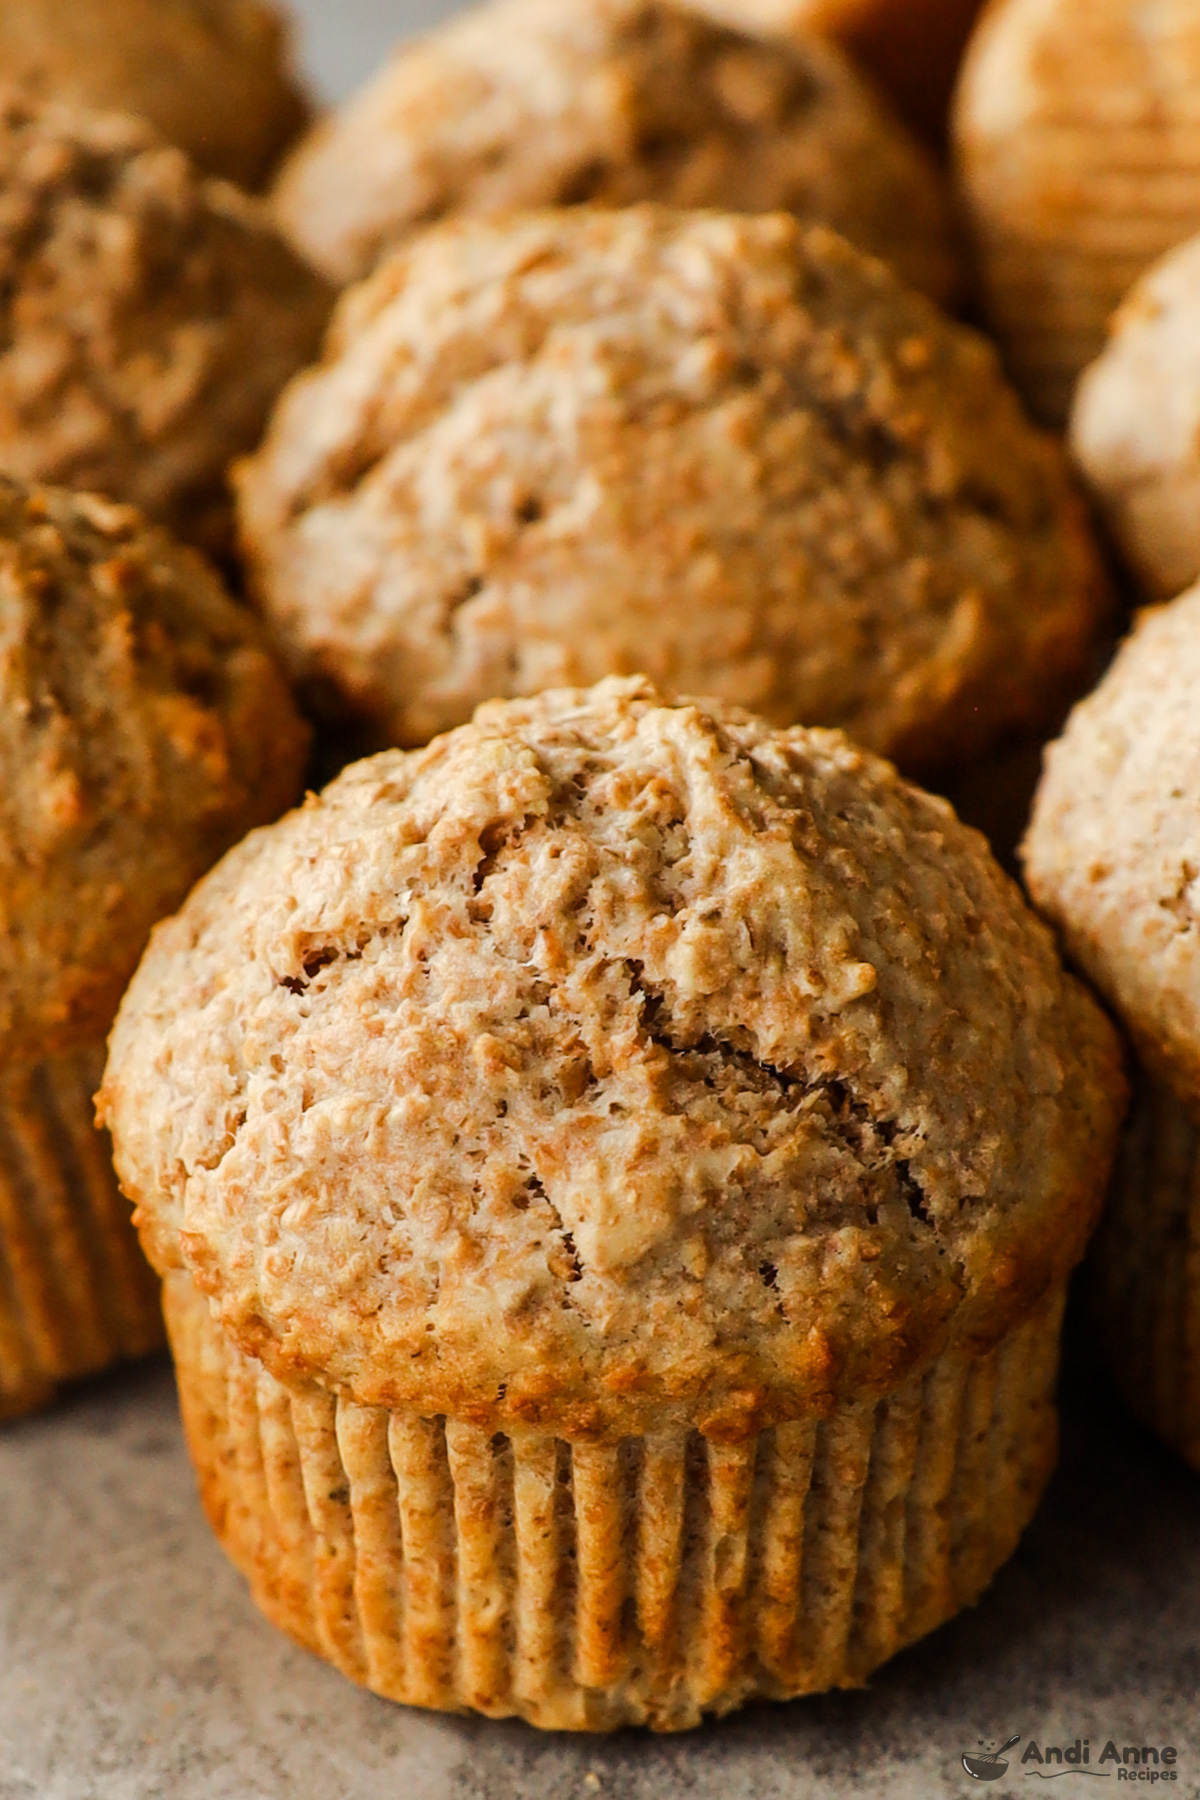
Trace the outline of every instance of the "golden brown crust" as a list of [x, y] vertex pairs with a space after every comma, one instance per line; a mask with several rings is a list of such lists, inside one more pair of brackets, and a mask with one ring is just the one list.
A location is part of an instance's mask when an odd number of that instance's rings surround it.
[[145, 117], [170, 142], [185, 150], [206, 171], [252, 189], [261, 186], [288, 145], [305, 124], [309, 109], [291, 66], [283, 16], [265, 0], [66, 0], [6, 0], [0, 11], [0, 66], [6, 84], [18, 85], [36, 95], [82, 107], [125, 112]]
[[1107, 598], [1097, 555], [1059, 448], [1029, 427], [988, 346], [833, 235], [781, 215], [749, 217], [640, 208], [618, 213], [582, 209], [444, 226], [397, 255], [342, 303], [321, 364], [287, 390], [262, 449], [238, 475], [241, 528], [253, 585], [288, 662], [318, 702], [361, 720], [367, 745], [416, 744], [466, 720], [482, 700], [639, 671], [678, 691], [716, 695], [783, 723], [833, 725], [914, 769], [969, 760], [1012, 727], [1049, 728], [1078, 691]]
[[970, 48], [958, 92], [954, 127], [959, 176], [975, 243], [986, 309], [1018, 384], [1037, 415], [1056, 425], [1066, 422], [1076, 378], [1103, 350], [1108, 320], [1137, 277], [1159, 256], [1200, 229], [1200, 126], [1193, 101], [1200, 84], [1200, 16], [1193, 0], [1164, 0], [1150, 7], [1131, 0], [998, 0], [985, 11]]
[[274, 818], [296, 798], [308, 737], [254, 619], [231, 600], [207, 565], [127, 508], [57, 490], [31, 490], [0, 476], [0, 1037], [6, 1061], [35, 1058], [102, 1037], [155, 921], [178, 905], [194, 881], [252, 825]]
[[1112, 1003], [1151, 1066], [1168, 1074], [1182, 1090], [1200, 1092], [1200, 710], [1200, 592], [1198, 587], [1174, 603], [1145, 613], [1098, 689], [1075, 710], [1060, 741], [1050, 748], [1024, 852], [1027, 879], [1036, 903], [1060, 930], [1073, 957]]
[[225, 184], [201, 180], [184, 157], [136, 120], [7, 97], [0, 107], [0, 462], [10, 475], [95, 491], [134, 504], [205, 548], [227, 549], [229, 528], [228, 462], [256, 442], [277, 391], [316, 348], [330, 303], [322, 283], [288, 251], [261, 207]]
[[190, 1268], [232, 1335], [284, 1380], [313, 1378], [359, 1401], [574, 1437], [693, 1427], [720, 1441], [892, 1389], [937, 1354], [986, 1351], [1065, 1278], [1093, 1228], [1124, 1101], [1115, 1036], [974, 832], [835, 733], [772, 733], [760, 720], [661, 697], [639, 680], [482, 709], [475, 723], [410, 756], [393, 752], [351, 769], [322, 796], [232, 854], [158, 934], [121, 1009], [102, 1095], [122, 1177], [156, 1266]]
[[665, 0], [492, 0], [414, 44], [403, 45], [388, 66], [345, 110], [320, 124], [284, 170], [277, 192], [278, 215], [302, 252], [342, 283], [367, 274], [383, 253], [435, 219], [576, 202], [621, 206], [644, 201], [752, 212], [786, 210], [830, 224], [940, 300], [957, 291], [958, 274], [945, 199], [934, 163], [885, 111], [836, 48], [807, 32], [786, 40], [749, 37]]
[[1138, 282], [1113, 319], [1107, 348], [1084, 375], [1077, 390], [1071, 425], [1072, 450], [1106, 517], [1116, 541], [1149, 599], [1171, 600], [1200, 578], [1200, 240], [1197, 236], [1168, 254]]
[[310, 1386], [283, 1386], [224, 1339], [188, 1277], [174, 1274], [164, 1289], [187, 1437], [210, 1521], [270, 1620], [349, 1677], [403, 1704], [525, 1718], [544, 1729], [601, 1731], [632, 1723], [677, 1732], [749, 1701], [862, 1685], [879, 1664], [977, 1598], [1016, 1546], [1052, 1471], [1058, 1441], [1054, 1397], [1064, 1291], [1058, 1290], [985, 1358], [942, 1358], [882, 1402], [849, 1403], [827, 1419], [783, 1426], [730, 1446], [681, 1430], [612, 1446], [580, 1444], [357, 1405]]

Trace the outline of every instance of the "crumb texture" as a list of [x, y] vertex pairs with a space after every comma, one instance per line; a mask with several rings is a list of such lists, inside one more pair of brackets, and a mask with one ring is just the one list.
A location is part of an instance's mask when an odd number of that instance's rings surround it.
[[1200, 818], [1195, 801], [1200, 791], [1200, 588], [1169, 605], [1146, 613], [1097, 691], [1076, 709], [1061, 740], [1050, 750], [1024, 853], [1028, 880], [1036, 903], [1060, 929], [1073, 956], [1116, 1008], [1151, 1066], [1187, 1092], [1200, 1092]]
[[288, 388], [261, 451], [239, 470], [240, 524], [254, 589], [292, 668], [317, 704], [361, 722], [369, 745], [417, 744], [468, 719], [478, 702], [639, 671], [680, 692], [713, 694], [784, 724], [832, 725], [914, 768], [970, 758], [1012, 727], [1052, 727], [1079, 686], [1107, 599], [1096, 553], [1059, 449], [1028, 425], [985, 340], [950, 321], [832, 233], [783, 216], [741, 217], [646, 207], [618, 214], [588, 209], [446, 225], [398, 254], [341, 303], [322, 363]]
[[224, 551], [229, 537], [228, 462], [256, 444], [278, 389], [316, 350], [330, 304], [323, 284], [287, 249], [262, 208], [228, 185], [200, 179], [181, 152], [167, 146], [141, 121], [8, 97], [0, 105], [0, 462], [10, 475], [85, 489], [137, 505], [189, 541]]
[[6, 0], [0, 12], [0, 63], [5, 81], [38, 95], [89, 108], [144, 116], [170, 142], [187, 151], [204, 171], [252, 188], [262, 185], [285, 148], [305, 124], [309, 109], [293, 75], [283, 14], [263, 0], [67, 0]]
[[985, 1352], [1066, 1276], [1094, 1224], [1123, 1103], [1115, 1035], [974, 832], [835, 733], [775, 732], [746, 716], [663, 699], [635, 680], [483, 708], [475, 723], [414, 754], [389, 753], [354, 767], [305, 808], [236, 849], [159, 932], [122, 1006], [102, 1096], [122, 1180], [158, 1267], [187, 1267], [214, 1301], [223, 1329], [285, 1380], [312, 1377], [360, 1401], [574, 1436], [694, 1425], [720, 1440], [892, 1388], [944, 1349]]
[[401, 50], [360, 96], [317, 128], [285, 168], [276, 194], [279, 217], [304, 254], [342, 283], [369, 272], [384, 251], [438, 218], [583, 202], [619, 207], [644, 200], [752, 212], [787, 210], [828, 223], [892, 263], [914, 284], [945, 300], [958, 286], [949, 211], [935, 164], [886, 111], [835, 46], [810, 33], [762, 39], [661, 0], [493, 0]]
[[0, 1036], [6, 1062], [30, 1059], [103, 1037], [155, 920], [178, 905], [194, 881], [251, 826], [274, 817], [297, 798], [308, 737], [254, 619], [228, 596], [208, 566], [128, 508], [56, 490], [31, 490], [0, 477]]
[[1200, 579], [1200, 236], [1171, 252], [1137, 284], [1112, 321], [1108, 347], [1082, 378], [1073, 409], [1072, 448], [1126, 558], [1149, 598], [1169, 601]]

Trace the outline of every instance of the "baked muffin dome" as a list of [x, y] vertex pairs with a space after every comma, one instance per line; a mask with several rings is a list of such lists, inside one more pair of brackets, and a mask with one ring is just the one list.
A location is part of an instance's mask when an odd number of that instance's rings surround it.
[[357, 718], [372, 743], [418, 744], [468, 718], [479, 701], [640, 671], [678, 691], [715, 694], [774, 720], [834, 725], [915, 767], [963, 759], [1016, 724], [1053, 720], [1084, 666], [1105, 598], [1096, 555], [1059, 450], [1027, 425], [989, 347], [831, 233], [784, 216], [690, 214], [650, 208], [615, 212], [587, 209], [452, 224], [425, 235], [344, 299], [320, 364], [286, 391], [260, 452], [239, 470], [240, 526], [252, 584], [286, 658], [318, 703]]
[[1061, 740], [1051, 748], [1024, 850], [1029, 887], [1040, 909], [1056, 924], [1072, 955], [1107, 997], [1136, 1046], [1134, 1105], [1090, 1265], [1100, 1346], [1132, 1411], [1200, 1469], [1200, 1380], [1194, 1348], [1200, 1323], [1200, 1283], [1192, 1247], [1200, 1230], [1200, 718], [1200, 587], [1171, 604], [1146, 612], [1097, 691], [1073, 713]]
[[203, 170], [252, 188], [262, 185], [285, 147], [303, 126], [309, 110], [289, 63], [283, 16], [264, 0], [66, 0], [6, 0], [0, 12], [0, 64], [6, 81], [38, 95], [83, 107], [134, 113], [145, 117], [169, 141], [187, 151]]
[[1113, 319], [1107, 348], [1084, 375], [1076, 395], [1071, 426], [1072, 449], [1126, 559], [1146, 592], [1155, 599], [1172, 599], [1200, 577], [1200, 240], [1197, 236], [1168, 255], [1140, 280]]
[[657, 1430], [693, 1408], [759, 1425], [892, 1385], [946, 1345], [987, 1349], [1075, 1263], [1094, 1222], [1120, 1110], [1116, 1037], [973, 831], [837, 734], [777, 733], [750, 717], [665, 699], [636, 679], [493, 706], [422, 752], [385, 754], [348, 770], [322, 797], [234, 851], [157, 935], [121, 1007], [102, 1097], [123, 1179], [157, 1267], [190, 1269], [231, 1336], [279, 1375], [312, 1375], [361, 1402], [456, 1414], [481, 1402], [494, 1420], [552, 1430]]
[[1188, 1093], [1200, 1093], [1200, 666], [1200, 588], [1169, 605], [1146, 613], [1096, 692], [1075, 710], [1060, 741], [1052, 747], [1024, 851], [1029, 886], [1037, 904], [1058, 926], [1073, 956], [1117, 1009], [1150, 1067]]
[[131, 503], [209, 549], [228, 547], [227, 463], [256, 442], [278, 389], [314, 353], [330, 304], [324, 286], [286, 247], [259, 206], [229, 186], [200, 179], [180, 151], [167, 147], [141, 121], [9, 98], [0, 103], [0, 466], [22, 479], [84, 488]]
[[124, 506], [0, 478], [0, 944], [0, 1043], [5, 1063], [53, 1054], [103, 1038], [155, 921], [178, 905], [196, 879], [250, 827], [277, 816], [297, 797], [308, 738], [254, 619], [231, 600], [203, 562]]
[[782, 732], [707, 703], [669, 702], [638, 679], [495, 705], [424, 751], [378, 756], [233, 852], [157, 935], [121, 1007], [100, 1102], [164, 1292], [186, 1427], [211, 1521], [269, 1616], [352, 1678], [406, 1703], [522, 1716], [554, 1729], [685, 1728], [746, 1701], [849, 1685], [980, 1594], [1025, 1528], [1054, 1463], [1057, 1354], [1067, 1275], [1097, 1215], [1124, 1099], [1114, 1034], [975, 833], [837, 733]]
[[1077, 377], [1102, 352], [1108, 320], [1137, 277], [1161, 255], [1200, 229], [1200, 123], [1194, 98], [1200, 89], [1200, 15], [1192, 0], [1165, 0], [1149, 7], [1134, 0], [995, 0], [979, 24], [965, 64], [956, 102], [955, 136], [960, 181], [975, 242], [985, 306], [1018, 385], [1037, 414], [1053, 424], [1065, 423]]
[[60, 1385], [162, 1347], [160, 1287], [139, 1251], [127, 1204], [117, 1190], [108, 1140], [95, 1129], [93, 1097], [104, 1068], [104, 1041], [123, 988], [157, 919], [178, 905], [194, 881], [249, 827], [278, 815], [299, 792], [308, 736], [252, 616], [234, 604], [203, 561], [125, 506], [60, 490], [26, 487], [7, 476], [0, 478], [0, 1192], [0, 1421], [45, 1405]]
[[493, 0], [418, 42], [402, 46], [380, 75], [341, 113], [320, 124], [286, 167], [277, 192], [277, 212], [292, 239], [313, 263], [341, 283], [364, 276], [386, 251], [435, 219], [585, 201], [614, 207], [647, 201], [755, 212], [786, 210], [823, 221], [894, 264], [912, 283], [943, 299], [958, 285], [947, 210], [935, 166], [874, 98], [835, 48], [812, 35], [787, 41], [753, 38], [664, 0]]

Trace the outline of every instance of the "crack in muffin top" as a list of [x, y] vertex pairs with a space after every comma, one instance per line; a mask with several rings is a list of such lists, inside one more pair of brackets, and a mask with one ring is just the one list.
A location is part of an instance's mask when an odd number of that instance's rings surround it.
[[745, 714], [661, 697], [643, 680], [483, 707], [474, 722], [417, 753], [388, 753], [354, 767], [303, 809], [237, 848], [157, 934], [118, 1016], [101, 1103], [147, 1246], [159, 1268], [187, 1267], [234, 1338], [278, 1373], [313, 1377], [359, 1400], [572, 1434], [658, 1428], [700, 1406], [713, 1436], [826, 1409], [839, 1397], [888, 1390], [946, 1345], [991, 1346], [1074, 1264], [1094, 1222], [1123, 1102], [1115, 1036], [975, 832], [836, 733], [774, 731]]
[[103, 1038], [155, 921], [178, 906], [191, 886], [245, 831], [279, 815], [299, 794], [309, 738], [255, 619], [229, 596], [204, 562], [127, 507], [59, 490], [30, 489], [0, 475], [0, 1060], [30, 1060]]

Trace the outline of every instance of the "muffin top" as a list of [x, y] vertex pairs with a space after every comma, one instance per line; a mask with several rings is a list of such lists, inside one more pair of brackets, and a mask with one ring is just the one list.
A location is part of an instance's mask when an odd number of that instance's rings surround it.
[[229, 534], [228, 462], [256, 442], [278, 389], [315, 351], [328, 312], [328, 292], [281, 241], [261, 207], [228, 185], [200, 179], [180, 150], [166, 147], [140, 120], [7, 98], [0, 108], [0, 464], [17, 477], [89, 489], [136, 505], [192, 542], [223, 549]]
[[1077, 377], [1103, 350], [1109, 319], [1139, 274], [1174, 246], [1200, 229], [1200, 8], [1185, 0], [996, 0], [987, 7], [971, 43], [956, 94], [954, 127], [960, 191], [972, 233], [985, 309], [1020, 388], [1037, 415], [1057, 426], [1066, 422]]
[[1060, 741], [1051, 748], [1024, 851], [1029, 886], [1038, 906], [1058, 925], [1072, 954], [1117, 1009], [1147, 1061], [1200, 1104], [1200, 705], [1200, 587], [1168, 606], [1146, 612], [1097, 691], [1075, 710]]
[[65, 0], [5, 0], [0, 10], [0, 64], [6, 81], [41, 96], [87, 107], [133, 113], [145, 117], [172, 143], [187, 151], [202, 169], [249, 187], [261, 186], [284, 149], [305, 123], [309, 110], [291, 69], [282, 15], [263, 0]]
[[617, 212], [584, 209], [451, 224], [426, 234], [344, 299], [321, 363], [287, 390], [260, 453], [239, 471], [240, 525], [252, 583], [287, 659], [317, 704], [361, 722], [366, 745], [417, 744], [468, 719], [481, 701], [640, 672], [677, 691], [715, 695], [784, 723], [834, 725], [915, 769], [968, 756], [1016, 724], [1056, 724], [1080, 677], [1106, 599], [1095, 550], [1059, 449], [1029, 427], [988, 346], [830, 232], [783, 215], [734, 216], [646, 207]]
[[301, 810], [238, 847], [159, 931], [120, 1010], [100, 1104], [153, 1261], [190, 1270], [232, 1337], [279, 1375], [313, 1377], [361, 1401], [562, 1433], [644, 1431], [702, 1415], [703, 1430], [733, 1436], [894, 1385], [948, 1344], [983, 1349], [1013, 1327], [1078, 1258], [1094, 1221], [1123, 1101], [1115, 1036], [975, 832], [838, 733], [787, 731], [705, 703], [670, 702], [639, 678], [483, 707], [473, 722], [416, 753], [389, 752], [352, 768]]
[[33, 490], [0, 476], [0, 1033], [0, 1061], [28, 1060], [103, 1038], [155, 921], [179, 904], [195, 880], [251, 826], [273, 818], [294, 801], [300, 788], [308, 737], [252, 616], [230, 599], [206, 564], [126, 507], [57, 490]]
[[1121, 549], [1151, 598], [1172, 599], [1200, 577], [1200, 237], [1195, 237], [1163, 258], [1135, 287], [1112, 320], [1108, 348], [1083, 376], [1076, 396], [1072, 424], [1072, 448], [1109, 521]]
[[935, 165], [865, 87], [838, 49], [811, 35], [759, 39], [662, 0], [493, 0], [412, 45], [407, 43], [359, 97], [318, 127], [285, 168], [277, 193], [278, 214], [299, 248], [332, 278], [344, 282], [368, 273], [386, 250], [438, 218], [582, 202], [620, 207], [645, 200], [750, 212], [785, 210], [829, 223], [940, 299], [958, 285], [947, 208]]

